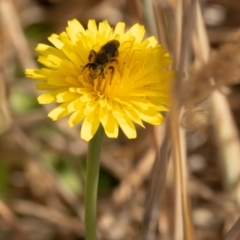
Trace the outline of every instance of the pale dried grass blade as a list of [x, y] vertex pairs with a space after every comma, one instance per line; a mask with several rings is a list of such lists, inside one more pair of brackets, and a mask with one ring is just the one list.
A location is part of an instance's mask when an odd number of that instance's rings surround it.
[[139, 161], [139, 162], [136, 167], [127, 174], [123, 179], [119, 185], [120, 186], [116, 188], [113, 193], [112, 198], [115, 204], [119, 206], [122, 205], [131, 198], [134, 192], [134, 189], [138, 189], [141, 185], [146, 179], [149, 175], [151, 171], [155, 158], [156, 153], [156, 149], [154, 148], [149, 148], [149, 149], [145, 154]]
[[[144, 215], [143, 219], [143, 223], [142, 240], [156, 240], [156, 231], [158, 223], [159, 215], [161, 215], [160, 211], [160, 204], [164, 191], [167, 172], [169, 160], [169, 145], [170, 143], [169, 134], [166, 134], [163, 140], [163, 142], [159, 150], [157, 153], [155, 161], [152, 169], [151, 178], [150, 184], [148, 189]], [[169, 130], [168, 125], [168, 121], [167, 120], [166, 127], [166, 132], [170, 131]]]
[[[174, 86], [172, 94], [172, 107], [170, 115], [171, 121], [171, 129], [173, 149], [173, 154], [174, 164], [176, 165], [174, 169], [178, 172], [180, 182], [175, 182], [175, 184], [179, 184], [175, 188], [181, 188], [181, 199], [182, 205], [181, 205], [183, 221], [184, 231], [184, 235], [183, 239], [191, 240], [195, 239], [194, 227], [193, 226], [191, 209], [190, 202], [190, 198], [188, 194], [187, 183], [186, 158], [185, 142], [185, 138], [179, 125], [180, 113], [182, 107], [181, 96], [178, 92], [181, 92], [182, 80], [182, 72], [188, 68], [189, 60], [188, 61], [190, 50], [190, 40], [192, 35], [196, 6], [196, 1], [192, 1], [191, 3], [184, 2], [186, 6], [184, 9], [184, 13], [186, 13], [186, 17], [184, 23], [184, 28], [183, 25], [183, 21], [178, 20], [183, 18], [183, 2], [181, 1], [176, 3], [176, 11], [175, 15], [176, 22], [175, 26], [176, 28], [175, 33], [177, 41], [175, 47], [174, 56], [176, 69], [180, 71], [177, 73], [175, 86]], [[179, 209], [175, 209], [175, 218], [177, 218], [180, 211]], [[180, 232], [177, 228], [179, 226], [175, 226], [174, 232]], [[175, 235], [175, 239], [181, 239], [181, 236]], [[176, 207], [179, 206], [176, 202]]]
[[169, 52], [171, 51], [170, 46], [170, 42], [169, 37], [166, 20], [167, 19], [166, 12], [166, 8], [165, 8], [156, 0], [154, 0], [153, 3], [153, 9], [156, 23], [157, 35], [160, 42], [163, 47]]
[[4, 64], [6, 59], [5, 58], [5, 47], [6, 49], [5, 42], [5, 36], [1, 19], [0, 20], [0, 123], [1, 121], [0, 128], [0, 134], [2, 134], [6, 132], [10, 127], [12, 123], [12, 120], [9, 107], [7, 92], [7, 84], [5, 72], [5, 68]]
[[148, 30], [149, 34], [156, 36], [157, 36], [156, 24], [155, 23], [154, 14], [153, 10], [152, 1], [150, 0], [141, 0], [143, 1], [144, 11], [144, 18], [146, 26]]
[[238, 218], [238, 219], [233, 226], [229, 231], [225, 237], [224, 240], [238, 240], [240, 237], [240, 218]]
[[[211, 96], [212, 110], [213, 126], [215, 130], [216, 139], [222, 160], [223, 170], [225, 173], [225, 185], [227, 189], [232, 196], [237, 202], [240, 207], [240, 183], [239, 179], [240, 173], [240, 167], [239, 163], [240, 155], [240, 141], [238, 131], [231, 112], [230, 107], [227, 100], [225, 96], [216, 90]], [[202, 55], [201, 58], [206, 62], [208, 61], [209, 51], [209, 45], [206, 40], [207, 38], [206, 30], [203, 26], [203, 19], [200, 13], [200, 8], [198, 5], [197, 30], [197, 34], [199, 38], [198, 44], [201, 50]], [[215, 83], [215, 79], [212, 79], [212, 82]], [[205, 79], [208, 81], [211, 79]]]
[[11, 0], [1, 0], [0, 3], [0, 15], [4, 24], [6, 29], [7, 29], [10, 36], [13, 44], [17, 51], [18, 56], [24, 68], [36, 68], [37, 66], [35, 62], [33, 61], [32, 54], [30, 50], [26, 39], [24, 35], [23, 30], [16, 12], [13, 1]]
[[22, 227], [18, 221], [9, 207], [1, 200], [0, 201], [0, 215], [3, 219], [9, 225], [13, 232], [15, 232], [17, 238], [24, 240], [32, 240], [28, 234], [24, 231]]
[[[165, 182], [167, 173], [169, 157], [169, 134], [165, 134], [162, 144], [159, 151], [157, 150], [156, 157], [152, 169], [150, 184], [147, 194], [147, 197], [145, 206], [145, 210], [143, 219], [143, 223], [142, 240], [156, 240], [156, 231], [158, 227], [159, 218], [160, 214], [160, 204], [164, 190], [165, 186]], [[153, 8], [152, 1], [148, 1], [144, 0], [143, 2], [145, 7], [145, 17], [148, 29], [150, 34], [157, 36], [160, 40], [160, 36], [157, 33], [156, 29], [157, 25], [155, 21]], [[166, 132], [168, 132], [168, 128], [166, 125]], [[168, 126], [168, 120], [166, 120], [167, 124]]]
[[230, 110], [229, 105], [224, 95], [217, 91], [214, 91], [211, 96], [212, 108], [213, 119], [215, 132], [216, 136], [216, 140], [219, 147], [220, 154], [223, 161], [222, 163], [225, 175], [225, 185], [229, 192], [239, 205], [240, 207], [240, 183], [239, 185], [240, 167], [239, 163], [240, 155], [240, 147], [238, 130], [237, 129]]

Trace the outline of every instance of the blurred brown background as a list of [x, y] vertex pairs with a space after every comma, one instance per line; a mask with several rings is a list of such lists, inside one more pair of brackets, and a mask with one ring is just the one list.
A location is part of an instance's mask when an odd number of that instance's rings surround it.
[[[40, 106], [35, 98], [41, 93], [35, 90], [34, 81], [24, 78], [24, 68], [37, 68], [35, 47], [39, 43], [47, 43], [47, 38], [50, 34], [62, 32], [70, 19], [77, 18], [86, 27], [88, 19], [99, 21], [107, 19], [113, 27], [118, 21], [125, 21], [128, 28], [136, 22], [147, 25], [147, 35], [151, 35], [150, 15], [146, 8], [151, 2], [154, 11], [158, 37], [164, 46], [168, 48], [173, 57], [176, 48], [184, 49], [184, 42], [187, 43], [188, 57], [183, 68], [185, 75], [176, 97], [185, 107], [184, 113], [179, 122], [186, 132], [186, 160], [183, 164], [188, 170], [182, 175], [187, 177], [185, 190], [191, 201], [190, 212], [194, 228], [194, 234], [198, 240], [222, 240], [239, 216], [240, 200], [239, 180], [240, 174], [240, 147], [239, 143], [240, 107], [240, 1], [218, 0], [200, 1], [202, 12], [201, 16], [207, 31], [208, 41], [211, 48], [209, 59], [204, 59], [204, 51], [201, 47], [205, 38], [200, 25], [195, 25], [188, 28], [187, 24], [180, 29], [184, 40], [181, 46], [177, 45], [174, 35], [178, 26], [177, 13], [181, 1], [165, 0], [144, 1], [130, 0], [107, 0], [103, 1], [91, 0], [0, 0], [0, 240], [84, 240], [83, 212], [85, 163], [87, 150], [87, 143], [79, 139], [79, 128], [69, 128], [66, 119], [54, 122], [47, 118], [47, 114], [54, 106]], [[190, 240], [182, 218], [186, 209], [179, 207], [177, 189], [184, 189], [182, 182], [176, 181], [178, 170], [170, 157], [166, 181], [163, 186], [158, 186], [159, 177], [164, 169], [159, 168], [159, 175], [151, 174], [152, 166], [163, 139], [165, 125], [155, 128], [148, 126], [144, 129], [138, 129], [138, 139], [128, 140], [121, 132], [118, 139], [105, 139], [101, 160], [101, 169], [99, 185], [98, 222], [99, 239], [110, 240], [144, 239], [143, 232], [149, 232], [148, 240], [156, 239], [167, 240]], [[194, 1], [183, 1], [182, 19], [189, 23], [189, 16], [198, 24], [197, 13], [190, 6]], [[147, 203], [161, 187], [162, 194], [155, 205], [161, 204], [160, 212]], [[162, 33], [161, 20], [167, 25], [165, 35]], [[150, 183], [155, 183], [156, 189], [149, 193]], [[153, 229], [148, 227], [152, 220], [156, 222]], [[156, 216], [147, 215], [150, 208]], [[220, 100], [215, 95], [215, 91], [220, 95]], [[213, 85], [209, 79], [215, 80]]]

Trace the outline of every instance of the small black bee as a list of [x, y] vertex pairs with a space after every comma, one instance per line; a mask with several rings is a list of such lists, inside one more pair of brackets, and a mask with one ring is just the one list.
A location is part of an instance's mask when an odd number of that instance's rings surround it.
[[[104, 68], [105, 68], [107, 64], [118, 60], [114, 58], [118, 56], [118, 49], [120, 45], [119, 41], [117, 40], [111, 40], [101, 47], [100, 51], [96, 53], [94, 50], [91, 50], [90, 53], [88, 57], [89, 63], [84, 66], [82, 71], [84, 71], [85, 68], [88, 68], [90, 73], [90, 77], [93, 79], [95, 79], [99, 76], [101, 75], [104, 79], [105, 77], [104, 72]], [[113, 66], [109, 66], [108, 69], [111, 69], [113, 73], [114, 72], [114, 68]]]

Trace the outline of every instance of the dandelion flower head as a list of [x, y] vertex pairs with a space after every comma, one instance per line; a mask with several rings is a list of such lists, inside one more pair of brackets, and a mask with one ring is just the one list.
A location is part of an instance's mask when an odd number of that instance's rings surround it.
[[[48, 116], [53, 120], [57, 120], [69, 115], [69, 124], [71, 127], [82, 122], [80, 135], [83, 140], [90, 141], [101, 123], [103, 127], [106, 135], [111, 138], [117, 138], [120, 127], [128, 138], [135, 138], [137, 134], [136, 132], [135, 123], [144, 127], [143, 121], [155, 125], [161, 124], [164, 120], [161, 111], [168, 111], [169, 100], [168, 87], [174, 72], [165, 70], [172, 62], [169, 55], [153, 36], [144, 40], [145, 29], [142, 25], [136, 24], [126, 31], [124, 22], [120, 22], [113, 28], [109, 25], [107, 21], [100, 22], [98, 26], [94, 20], [89, 20], [87, 30], [75, 19], [68, 22], [68, 26], [65, 31], [59, 34], [53, 34], [48, 39], [54, 46], [50, 46], [43, 44], [39, 44], [35, 50], [40, 54], [38, 61], [46, 67], [39, 69], [27, 69], [26, 72], [27, 77], [41, 80], [36, 83], [36, 88], [40, 90], [46, 90], [46, 92], [38, 97], [39, 104], [46, 104], [55, 102], [59, 104], [56, 108], [51, 111]], [[113, 40], [120, 45], [114, 47], [116, 51], [114, 57], [106, 54], [107, 59], [104, 64], [96, 60], [97, 53], [105, 51], [101, 48], [106, 44]], [[90, 64], [101, 68], [94, 77], [91, 75]], [[94, 57], [91, 53], [95, 53]]]

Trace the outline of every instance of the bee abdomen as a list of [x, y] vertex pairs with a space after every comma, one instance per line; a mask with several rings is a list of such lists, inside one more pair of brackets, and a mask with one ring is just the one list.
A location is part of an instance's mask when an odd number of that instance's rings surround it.
[[104, 53], [99, 53], [96, 57], [95, 62], [101, 64], [105, 64], [109, 62], [108, 56]]

